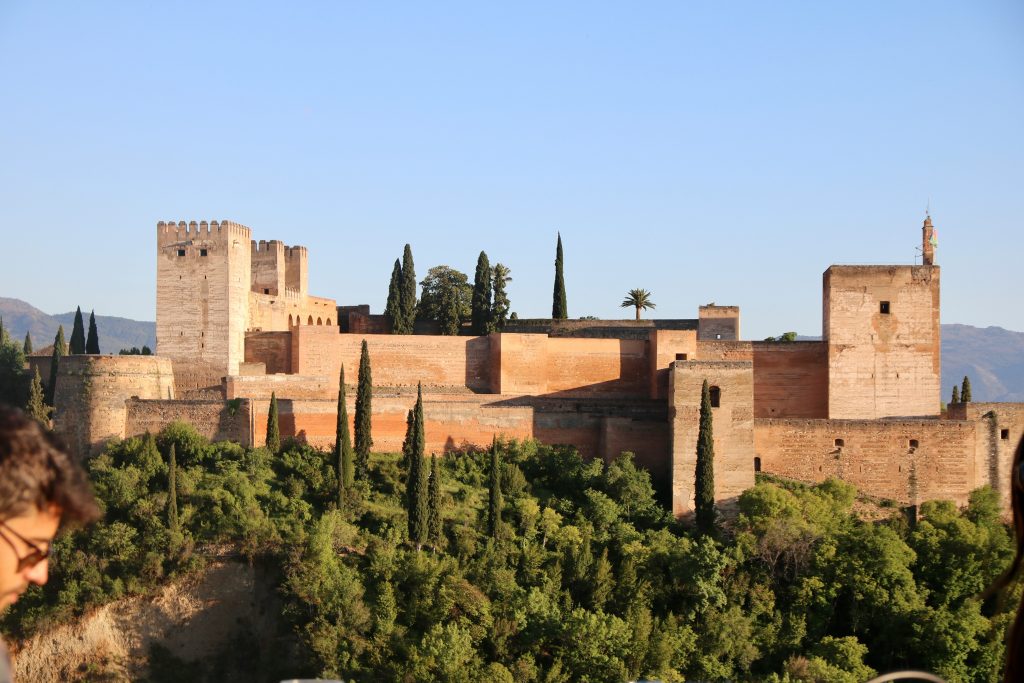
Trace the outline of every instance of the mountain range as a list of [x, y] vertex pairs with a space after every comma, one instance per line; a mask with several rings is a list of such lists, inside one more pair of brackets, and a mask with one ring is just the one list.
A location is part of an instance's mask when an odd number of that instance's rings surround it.
[[[941, 328], [942, 342], [942, 399], [948, 400], [953, 384], [959, 385], [965, 375], [971, 378], [973, 401], [1024, 402], [1024, 333], [993, 326], [981, 328], [958, 324], [943, 324]], [[0, 297], [0, 318], [13, 339], [22, 340], [27, 330], [31, 335], [34, 348], [39, 349], [51, 344], [59, 325], [64, 325], [66, 339], [70, 337], [75, 312], [49, 315], [18, 299]], [[112, 353], [145, 345], [155, 350], [155, 323], [118, 317], [97, 315], [97, 324], [101, 353]], [[82, 313], [88, 325], [88, 312]]]

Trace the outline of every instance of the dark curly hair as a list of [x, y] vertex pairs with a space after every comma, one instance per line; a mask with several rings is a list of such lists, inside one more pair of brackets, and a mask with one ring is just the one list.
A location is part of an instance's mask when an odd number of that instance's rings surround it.
[[[994, 583], [987, 593], [991, 594], [1007, 587], [1020, 573], [1024, 558], [1024, 475], [1021, 469], [1024, 464], [1024, 439], [1023, 437], [1014, 455], [1011, 473], [1011, 504], [1016, 550], [1015, 555], [1009, 569]], [[1018, 606], [1017, 613], [1007, 639], [1007, 654], [1004, 681], [1010, 683], [1024, 680], [1024, 602]]]
[[17, 409], [0, 405], [0, 521], [15, 517], [34, 508], [40, 511], [54, 505], [59, 509], [64, 523], [83, 524], [93, 521], [100, 515], [86, 476], [81, 467], [72, 458], [63, 442], [34, 419]]

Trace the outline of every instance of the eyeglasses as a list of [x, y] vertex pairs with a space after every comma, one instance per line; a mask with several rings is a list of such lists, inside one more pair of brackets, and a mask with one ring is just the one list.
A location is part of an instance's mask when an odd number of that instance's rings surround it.
[[31, 549], [27, 555], [21, 556], [15, 546], [5, 534], [0, 533], [0, 537], [10, 546], [18, 561], [17, 567], [16, 571], [20, 572], [28, 568], [34, 567], [49, 557], [52, 547], [44, 550], [32, 542], [20, 535], [4, 522], [0, 520], [0, 526]]

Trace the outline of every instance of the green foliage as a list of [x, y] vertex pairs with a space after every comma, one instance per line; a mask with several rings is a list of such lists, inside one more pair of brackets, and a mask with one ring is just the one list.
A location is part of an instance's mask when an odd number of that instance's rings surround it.
[[23, 347], [23, 352], [26, 357], [31, 354], [33, 350], [32, 342], [30, 332], [26, 331]]
[[640, 320], [641, 310], [655, 309], [656, 305], [651, 298], [651, 292], [644, 289], [630, 289], [620, 306], [625, 308], [634, 307], [635, 311], [636, 320]]
[[50, 377], [47, 386], [46, 403], [55, 407], [55, 392], [59, 366], [61, 358], [67, 355], [67, 347], [64, 340], [63, 326], [60, 325], [55, 336], [51, 358]]
[[412, 421], [408, 426], [410, 430], [406, 437], [408, 470], [406, 501], [409, 539], [418, 549], [428, 540], [430, 529], [430, 509], [428, 473], [426, 469], [424, 456], [425, 448], [424, 416], [423, 412], [422, 389], [420, 385], [418, 391], [416, 404], [412, 412]]
[[402, 272], [400, 260], [396, 259], [389, 284], [388, 295], [384, 313], [390, 324], [392, 333], [397, 334], [405, 333], [404, 328], [404, 324], [405, 320], [402, 313], [401, 303], [402, 289]]
[[466, 275], [448, 266], [442, 265], [430, 269], [421, 284], [422, 289], [418, 312], [420, 319], [436, 321], [440, 325], [441, 333], [445, 335], [457, 335], [464, 320], [470, 317], [473, 292]]
[[121, 349], [118, 353], [118, 355], [152, 355], [152, 351], [149, 347], [144, 345], [141, 350], [137, 347], [132, 347], [129, 349]]
[[49, 427], [51, 415], [53, 408], [45, 404], [45, 397], [40, 374], [37, 366], [35, 370], [34, 376], [30, 386], [29, 397], [26, 407], [26, 412], [33, 417], [43, 425]]
[[714, 464], [713, 421], [708, 380], [704, 380], [702, 387], [697, 446], [695, 481], [695, 514], [697, 527], [704, 533], [714, 532], [716, 515], [715, 506]]
[[334, 450], [336, 465], [336, 475], [338, 482], [338, 507], [344, 506], [345, 491], [352, 488], [354, 481], [354, 451], [350, 434], [345, 391], [345, 382], [344, 365], [342, 364], [340, 371], [337, 409], [336, 438]]
[[473, 335], [485, 335], [495, 330], [494, 323], [492, 319], [492, 280], [493, 272], [490, 266], [488, 258], [485, 252], [481, 251], [478, 258], [471, 298], [471, 318]]
[[488, 506], [487, 523], [488, 535], [492, 538], [498, 538], [502, 527], [502, 512], [504, 506], [501, 487], [501, 465], [499, 457], [497, 441], [495, 439], [490, 452], [490, 462], [488, 486]]
[[955, 384], [952, 389], [952, 394], [950, 404], [956, 404], [960, 403], [959, 387]]
[[563, 270], [563, 250], [561, 238], [559, 232], [557, 241], [555, 267], [555, 274], [553, 294], [552, 319], [568, 319], [566, 293]]
[[412, 334], [417, 314], [417, 294], [416, 290], [417, 284], [411, 246], [406, 243], [403, 253], [401, 273], [400, 307], [402, 320], [401, 333], [406, 334]]
[[100, 354], [100, 350], [98, 338], [98, 333], [94, 311], [91, 311], [90, 316], [88, 334], [85, 344], [85, 352], [88, 354]]
[[268, 450], [272, 453], [276, 453], [280, 451], [281, 447], [281, 439], [279, 423], [278, 403], [276, 397], [276, 392], [272, 392], [269, 406], [266, 433], [266, 439], [265, 444]]
[[764, 341], [769, 342], [781, 342], [785, 343], [794, 342], [797, 340], [797, 333], [794, 331], [789, 331], [774, 337], [770, 336], [765, 338]]
[[492, 272], [493, 282], [492, 286], [493, 296], [490, 317], [494, 330], [499, 331], [503, 329], [507, 320], [509, 319], [510, 303], [507, 292], [507, 285], [512, 280], [509, 268], [500, 263], [496, 263]]
[[963, 379], [962, 384], [960, 395], [960, 400], [964, 403], [968, 403], [972, 401], [971, 386], [969, 377], [965, 375]]
[[[177, 495], [177, 487], [176, 483], [177, 477], [176, 452], [173, 441], [170, 446], [168, 457], [168, 527], [172, 535], [180, 534], [180, 522], [178, 514]], [[147, 433], [147, 442], [146, 446], [148, 449], [153, 441], [153, 437]]]
[[24, 373], [25, 357], [21, 346], [11, 341], [5, 330], [0, 335], [0, 402], [15, 405], [23, 405], [26, 401], [24, 390]]
[[72, 332], [69, 343], [69, 351], [71, 355], [80, 355], [86, 353], [86, 339], [83, 319], [80, 307], [77, 307], [74, 319]]
[[355, 472], [357, 479], [364, 480], [368, 475], [370, 451], [373, 445], [372, 432], [372, 375], [370, 358], [365, 338], [361, 345], [361, 350], [354, 418], [355, 436]]
[[431, 455], [431, 467], [428, 485], [428, 506], [429, 510], [428, 525], [428, 539], [435, 547], [439, 547], [442, 541], [443, 525], [440, 473], [438, 468], [436, 455]]

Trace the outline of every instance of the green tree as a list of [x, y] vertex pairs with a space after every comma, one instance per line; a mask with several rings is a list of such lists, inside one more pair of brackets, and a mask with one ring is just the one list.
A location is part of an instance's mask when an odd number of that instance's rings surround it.
[[697, 527], [703, 533], [712, 533], [715, 525], [714, 448], [713, 443], [713, 421], [709, 386], [707, 380], [704, 380], [702, 387], [696, 460], [695, 483], [695, 511]]
[[491, 314], [492, 310], [492, 270], [485, 252], [481, 251], [478, 257], [471, 299], [471, 316], [473, 335], [486, 335], [494, 330]]
[[68, 354], [64, 336], [63, 326], [61, 324], [55, 337], [51, 359], [50, 375], [49, 382], [47, 386], [47, 394], [46, 403], [55, 407], [55, 393], [60, 359]]
[[770, 342], [783, 342], [787, 343], [796, 341], [797, 337], [797, 333], [794, 331], [789, 331], [775, 337], [768, 337], [763, 341]]
[[32, 353], [33, 349], [30, 333], [27, 330], [25, 337], [23, 348], [23, 353], [27, 356]]
[[37, 366], [30, 386], [29, 397], [26, 407], [27, 412], [44, 426], [49, 427], [49, 419], [53, 409], [45, 403], [45, 396], [38, 367]]
[[176, 452], [175, 444], [171, 443], [169, 448], [168, 463], [168, 527], [174, 533], [180, 532], [180, 524], [178, 515], [177, 498], [177, 475]]
[[430, 503], [428, 489], [428, 474], [425, 467], [424, 453], [425, 449], [425, 439], [422, 390], [420, 385], [418, 392], [411, 425], [411, 434], [407, 438], [410, 464], [407, 482], [407, 511], [408, 531], [410, 540], [419, 550], [424, 542], [428, 541], [429, 531]]
[[279, 422], [278, 404], [276, 397], [276, 392], [272, 392], [269, 407], [266, 432], [266, 437], [265, 446], [273, 453], [278, 453], [281, 448], [281, 442]]
[[402, 334], [413, 334], [416, 319], [417, 309], [416, 277], [411, 246], [407, 243], [404, 247], [401, 270], [402, 279], [401, 284], [401, 295], [400, 299], [402, 318]]
[[3, 324], [2, 316], [0, 316], [0, 344], [4, 344], [7, 340], [9, 336], [9, 334]]
[[354, 478], [354, 456], [349, 427], [346, 402], [344, 365], [342, 364], [340, 371], [337, 411], [336, 434], [336, 440], [334, 452], [336, 462], [338, 486], [338, 506], [344, 505], [344, 491], [352, 486]]
[[501, 486], [501, 464], [498, 452], [496, 437], [492, 442], [492, 446], [490, 454], [490, 463], [488, 488], [489, 492], [488, 501], [488, 535], [492, 538], [498, 538], [501, 526], [501, 516], [503, 505]]
[[355, 410], [355, 449], [356, 457], [355, 468], [356, 476], [362, 480], [368, 476], [370, 451], [373, 445], [372, 432], [372, 377], [370, 357], [366, 340], [362, 340]]
[[553, 296], [552, 319], [568, 319], [566, 295], [563, 270], [563, 248], [561, 238], [559, 232], [557, 241], [555, 267], [555, 275]]
[[98, 338], [98, 332], [94, 312], [93, 310], [90, 314], [89, 326], [87, 339], [85, 345], [85, 352], [88, 354], [100, 354], [100, 350]]
[[71, 355], [80, 355], [85, 353], [86, 345], [85, 331], [83, 319], [80, 307], [77, 307], [74, 319], [73, 328], [69, 344], [69, 351]]
[[442, 265], [431, 268], [421, 283], [422, 290], [419, 306], [420, 318], [438, 322], [444, 335], [458, 335], [462, 321], [470, 316], [471, 310], [472, 289], [465, 274], [447, 266]]
[[428, 530], [428, 539], [435, 547], [439, 547], [441, 542], [443, 529], [443, 519], [441, 505], [441, 493], [440, 472], [438, 468], [436, 455], [432, 454], [428, 488], [429, 509]]
[[22, 404], [26, 399], [24, 392], [24, 371], [25, 359], [21, 346], [11, 341], [5, 330], [0, 335], [0, 401], [14, 405]]
[[972, 401], [971, 384], [968, 376], [965, 375], [963, 379], [960, 398], [962, 403], [968, 403]]
[[401, 307], [402, 289], [402, 271], [400, 262], [397, 258], [394, 264], [388, 291], [387, 301], [384, 313], [390, 323], [393, 334], [400, 334], [404, 333], [404, 319]]
[[955, 384], [952, 389], [952, 394], [950, 404], [956, 404], [960, 403], [959, 387]]
[[600, 556], [593, 566], [593, 572], [590, 584], [591, 606], [594, 611], [604, 611], [605, 607], [613, 593], [615, 586], [611, 563], [608, 558], [608, 549], [604, 548]]
[[635, 311], [636, 320], [640, 320], [641, 310], [653, 309], [657, 306], [651, 299], [651, 292], [644, 289], [630, 289], [620, 306], [625, 308], [634, 307]]
[[512, 280], [509, 268], [500, 263], [496, 263], [493, 269], [493, 293], [491, 319], [494, 330], [501, 331], [509, 317], [510, 303], [507, 293], [507, 284]]

